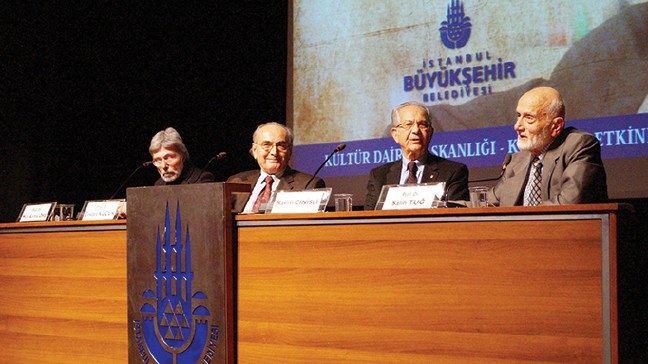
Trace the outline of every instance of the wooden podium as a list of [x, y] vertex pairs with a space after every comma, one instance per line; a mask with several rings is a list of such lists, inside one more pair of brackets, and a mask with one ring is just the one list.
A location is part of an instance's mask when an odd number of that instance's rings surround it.
[[128, 276], [128, 321], [129, 363], [157, 362], [162, 363], [234, 363], [235, 314], [234, 310], [233, 237], [232, 192], [249, 192], [249, 185], [239, 184], [209, 183], [186, 185], [131, 188], [127, 190], [128, 212], [127, 238]]
[[238, 358], [240, 363], [451, 363], [558, 362], [617, 363], [616, 239], [617, 205], [581, 205], [576, 206], [447, 209], [282, 215], [238, 216]]

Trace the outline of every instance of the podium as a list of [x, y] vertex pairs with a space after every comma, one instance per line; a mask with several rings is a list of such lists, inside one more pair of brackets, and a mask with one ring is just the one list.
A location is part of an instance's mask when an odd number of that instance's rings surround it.
[[249, 184], [207, 183], [201, 184], [131, 188], [127, 190], [128, 212], [127, 234], [128, 288], [128, 355], [130, 363], [156, 362], [163, 363], [235, 363], [234, 328], [235, 324], [234, 301], [233, 232], [232, 194], [249, 192]]

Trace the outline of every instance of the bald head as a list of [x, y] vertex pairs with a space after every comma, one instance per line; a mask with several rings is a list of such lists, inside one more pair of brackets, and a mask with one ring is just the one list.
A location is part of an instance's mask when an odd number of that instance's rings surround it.
[[516, 110], [517, 118], [514, 128], [518, 135], [517, 145], [522, 150], [526, 150], [538, 156], [562, 131], [564, 127], [564, 121], [565, 107], [559, 92], [553, 88], [547, 87], [539, 87], [528, 91], [520, 98]]
[[564, 119], [565, 115], [565, 110], [564, 103], [560, 94], [556, 89], [549, 87], [536, 87], [526, 92], [520, 99], [521, 103], [523, 101], [536, 107], [537, 112], [543, 115], [549, 119], [560, 117]]

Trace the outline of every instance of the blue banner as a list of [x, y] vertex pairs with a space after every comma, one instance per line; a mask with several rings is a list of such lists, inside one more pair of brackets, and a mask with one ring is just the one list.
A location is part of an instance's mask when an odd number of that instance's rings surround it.
[[[478, 167], [493, 166], [501, 164], [506, 154], [519, 151], [516, 144], [517, 136], [512, 126], [507, 126], [434, 133], [430, 147], [431, 153], [449, 159], [463, 163], [470, 167]], [[593, 133], [601, 141], [603, 159], [627, 158], [648, 156], [648, 146], [646, 136], [648, 128], [648, 113], [568, 121], [567, 125]], [[391, 138], [374, 139], [346, 142], [346, 148], [333, 156], [320, 171], [319, 177], [336, 176], [364, 175], [377, 166], [400, 159], [401, 155], [400, 146]], [[325, 143], [294, 146], [293, 166], [298, 170], [312, 173], [326, 159], [339, 143]]]

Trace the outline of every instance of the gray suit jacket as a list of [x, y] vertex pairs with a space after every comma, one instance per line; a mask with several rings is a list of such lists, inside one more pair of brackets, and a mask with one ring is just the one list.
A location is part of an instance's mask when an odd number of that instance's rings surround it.
[[[448, 200], [469, 200], [468, 185], [468, 169], [466, 165], [433, 155], [428, 154], [425, 164], [421, 183], [440, 182], [446, 182], [446, 190]], [[401, 175], [402, 159], [397, 161], [385, 164], [371, 170], [368, 182], [364, 210], [374, 210], [383, 186], [391, 184], [399, 184]]]
[[[608, 198], [605, 169], [601, 157], [601, 149], [599, 141], [591, 134], [570, 127], [565, 129], [550, 146], [545, 155], [543, 165], [541, 189], [542, 205], [590, 203], [606, 202]], [[514, 154], [502, 178], [494, 187], [489, 190], [488, 197], [489, 203], [500, 206], [522, 205], [524, 192], [533, 155], [525, 150]]]
[[[298, 190], [320, 188], [325, 188], [325, 181], [318, 177], [315, 177], [311, 183], [306, 187], [306, 183], [312, 178], [312, 175], [300, 172], [289, 167], [287, 167], [283, 174], [277, 187], [277, 190]], [[260, 175], [260, 170], [251, 170], [236, 174], [228, 178], [227, 182], [250, 183], [252, 191], [253, 190]], [[244, 194], [244, 196], [234, 196], [234, 203], [233, 210], [236, 212], [242, 212], [251, 194]]]

